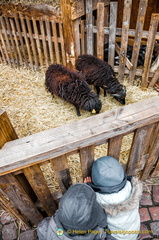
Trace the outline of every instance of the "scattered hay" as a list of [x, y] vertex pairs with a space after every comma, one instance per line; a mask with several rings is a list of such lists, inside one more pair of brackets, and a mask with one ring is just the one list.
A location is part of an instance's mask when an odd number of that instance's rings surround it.
[[[45, 76], [45, 72], [36, 72], [23, 68], [20, 69], [16, 68], [12, 68], [3, 64], [0, 64], [0, 90], [1, 108], [6, 111], [14, 127], [19, 138], [52, 128], [58, 127], [64, 124], [73, 122], [77, 120], [91, 116], [92, 114], [81, 109], [81, 115], [83, 116], [78, 117], [74, 106], [57, 97], [52, 98], [51, 94], [45, 90], [44, 84]], [[124, 84], [127, 88], [126, 105], [159, 95], [156, 91], [149, 89], [143, 91], [137, 86], [131, 86], [127, 81], [127, 77], [125, 77]], [[72, 181], [73, 183], [82, 181], [82, 174], [80, 170], [79, 154], [75, 154], [68, 157], [68, 164], [70, 168]], [[49, 186], [52, 191], [58, 190], [58, 186], [53, 171], [49, 165], [41, 167], [47, 180]], [[100, 98], [103, 104], [101, 112], [103, 112], [117, 108], [121, 105], [118, 102], [110, 96], [104, 97], [101, 91]], [[124, 164], [127, 160], [130, 148], [130, 143], [132, 140], [132, 135], [128, 135], [127, 137], [124, 137], [120, 158], [120, 162]], [[95, 147], [95, 159], [101, 156], [106, 155], [107, 151], [107, 144]], [[139, 86], [139, 80], [135, 82]]]

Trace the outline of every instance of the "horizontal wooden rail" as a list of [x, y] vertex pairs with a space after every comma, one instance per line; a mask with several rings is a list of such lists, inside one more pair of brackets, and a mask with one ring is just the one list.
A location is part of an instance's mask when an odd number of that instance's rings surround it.
[[52, 159], [59, 156], [70, 153], [75, 150], [93, 145], [122, 134], [123, 135], [133, 132], [136, 129], [159, 121], [159, 97], [157, 96], [152, 98], [145, 100], [110, 111], [103, 113], [84, 119], [82, 119], [73, 123], [67, 124], [60, 127], [37, 133], [33, 135], [29, 136], [6, 143], [0, 151], [0, 175], [4, 175], [11, 172], [28, 167], [35, 164], [48, 160]]

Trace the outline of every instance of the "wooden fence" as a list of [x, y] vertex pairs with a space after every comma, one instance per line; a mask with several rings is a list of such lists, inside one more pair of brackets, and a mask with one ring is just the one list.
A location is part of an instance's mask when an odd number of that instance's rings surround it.
[[[44, 216], [49, 216], [53, 214], [57, 208], [58, 200], [71, 184], [71, 174], [68, 165], [68, 156], [78, 152], [80, 160], [80, 167], [82, 171], [83, 178], [90, 175], [90, 168], [94, 160], [94, 152], [95, 146], [100, 145], [104, 143], [108, 143], [108, 152], [105, 154], [119, 159], [123, 138], [133, 132], [133, 140], [131, 144], [128, 160], [124, 167], [128, 175], [134, 175], [138, 174], [143, 181], [151, 176], [159, 176], [159, 106], [158, 102], [159, 96], [145, 100], [94, 116], [84, 119], [49, 130], [37, 133], [33, 135], [18, 139], [5, 111], [0, 110], [0, 137], [1, 141], [0, 160], [0, 204], [7, 209], [19, 219], [30, 226], [38, 224]], [[51, 193], [40, 166], [42, 166], [49, 163], [52, 165], [61, 191], [55, 191]], [[37, 207], [37, 201], [41, 204], [42, 210]]]
[[[75, 1], [65, 0], [61, 0], [62, 16], [50, 7], [43, 5], [40, 9], [35, 6], [31, 6], [17, 7], [14, 11], [8, 10], [7, 12], [3, 5], [1, 9], [2, 13], [0, 17], [0, 60], [10, 65], [25, 65], [35, 69], [42, 67], [47, 67], [52, 63], [60, 63], [71, 67], [75, 65], [75, 60], [78, 55], [87, 53], [95, 55], [102, 59], [104, 58], [104, 44], [109, 41], [109, 46], [108, 61], [118, 74], [118, 80], [123, 82], [124, 74], [129, 74], [129, 80], [132, 84], [136, 75], [142, 77], [142, 82], [141, 86], [144, 88], [148, 86], [149, 77], [152, 77], [150, 87], [154, 86], [158, 80], [158, 76], [159, 68], [155, 71], [150, 72], [152, 57], [155, 41], [159, 39], [159, 33], [157, 30], [159, 18], [159, 14], [152, 14], [149, 31], [143, 31], [144, 22], [147, 8], [148, 0], [140, 0], [137, 20], [136, 29], [129, 29], [131, 16], [132, 0], [125, 0], [124, 4], [122, 29], [116, 27], [117, 20], [118, 3], [107, 0], [99, 1], [85, 0]], [[144, 64], [142, 68], [138, 68], [137, 65], [140, 47], [143, 42], [146, 44], [146, 51]], [[133, 46], [132, 55], [132, 59], [127, 59], [127, 47], [130, 42]], [[120, 57], [119, 66], [114, 66], [114, 60], [115, 50]], [[116, 43], [120, 38], [121, 46], [119, 47]]]

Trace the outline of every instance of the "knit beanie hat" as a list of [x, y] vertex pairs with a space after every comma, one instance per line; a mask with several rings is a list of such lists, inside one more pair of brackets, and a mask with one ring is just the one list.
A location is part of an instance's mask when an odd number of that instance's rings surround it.
[[72, 230], [84, 230], [93, 229], [97, 226], [104, 228], [107, 224], [107, 217], [104, 211], [97, 201], [96, 200], [96, 195], [92, 188], [85, 184], [81, 183], [77, 183], [77, 184], [72, 185], [67, 191], [61, 199], [60, 202], [58, 213], [58, 218], [63, 227], [67, 230], [71, 229]]
[[93, 164], [92, 167], [92, 183], [86, 183], [94, 189], [94, 191], [101, 193], [115, 193], [121, 190], [125, 185], [127, 181], [127, 177], [121, 165], [117, 160], [112, 157], [108, 156], [98, 158]]

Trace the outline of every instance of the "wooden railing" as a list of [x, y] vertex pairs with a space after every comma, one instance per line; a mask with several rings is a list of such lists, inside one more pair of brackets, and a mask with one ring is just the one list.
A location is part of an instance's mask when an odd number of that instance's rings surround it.
[[[94, 160], [94, 150], [95, 146], [108, 142], [108, 148], [107, 155], [112, 156], [119, 160], [123, 137], [131, 133], [134, 134], [128, 159], [124, 167], [128, 175], [139, 175], [142, 181], [151, 176], [155, 177], [159, 175], [159, 164], [158, 160], [159, 156], [159, 96], [145, 100], [103, 113], [52, 129], [34, 134], [20, 139], [16, 139], [16, 135], [12, 126], [5, 112], [1, 110], [0, 121], [0, 130], [1, 147], [0, 154], [0, 201], [2, 206], [8, 209], [15, 216], [28, 225], [37, 225], [44, 216], [49, 216], [53, 214], [57, 208], [58, 200], [71, 184], [71, 176], [69, 167], [67, 157], [75, 153], [79, 153], [80, 163], [80, 167], [82, 171], [83, 178], [90, 175], [90, 168]], [[42, 171], [41, 166], [49, 162], [52, 165], [60, 190], [51, 193]], [[40, 202], [41, 208], [37, 207], [37, 201]]]

